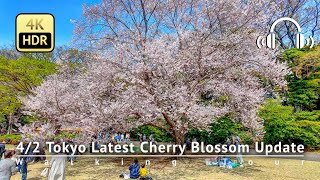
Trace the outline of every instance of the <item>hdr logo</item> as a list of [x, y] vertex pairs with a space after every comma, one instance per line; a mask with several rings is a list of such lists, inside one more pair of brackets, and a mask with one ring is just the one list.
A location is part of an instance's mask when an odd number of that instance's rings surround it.
[[54, 16], [51, 14], [19, 14], [16, 18], [16, 49], [21, 52], [49, 52], [53, 51], [54, 47]]

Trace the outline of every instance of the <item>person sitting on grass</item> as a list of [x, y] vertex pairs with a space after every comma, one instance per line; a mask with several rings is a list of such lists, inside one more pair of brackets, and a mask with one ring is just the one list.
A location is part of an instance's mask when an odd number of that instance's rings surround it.
[[145, 164], [142, 164], [140, 169], [139, 172], [140, 176], [140, 180], [145, 180], [147, 175], [147, 170], [145, 166]]
[[129, 168], [130, 172], [130, 177], [131, 179], [135, 179], [139, 178], [140, 174], [139, 175], [140, 165], [138, 164], [138, 160], [136, 159], [134, 159], [134, 163], [132, 165], [131, 164]]
[[17, 172], [16, 163], [15, 161], [11, 160], [12, 157], [14, 153], [11, 151], [6, 151], [4, 154], [4, 160], [0, 161], [0, 180], [10, 180], [11, 176], [15, 174]]

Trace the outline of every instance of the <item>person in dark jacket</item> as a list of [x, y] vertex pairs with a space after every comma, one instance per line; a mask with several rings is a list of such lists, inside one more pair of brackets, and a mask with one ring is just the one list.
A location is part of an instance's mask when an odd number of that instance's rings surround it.
[[5, 142], [0, 142], [0, 162], [2, 158], [2, 157], [5, 152]]
[[130, 173], [130, 178], [133, 179], [138, 179], [140, 175], [139, 173], [140, 167], [139, 163], [138, 165], [138, 161], [139, 160], [135, 159], [133, 164], [129, 166], [131, 167], [129, 167]]

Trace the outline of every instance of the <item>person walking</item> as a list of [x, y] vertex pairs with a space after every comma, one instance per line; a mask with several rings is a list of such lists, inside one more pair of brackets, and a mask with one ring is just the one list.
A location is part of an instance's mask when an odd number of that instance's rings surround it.
[[20, 170], [22, 174], [22, 180], [26, 180], [27, 178], [27, 172], [28, 162], [27, 157], [24, 157], [22, 158], [20, 164], [21, 162]]
[[[23, 157], [22, 156], [20, 164], [21, 162], [20, 170], [22, 174], [22, 180], [26, 180], [27, 178], [27, 174], [28, 162], [34, 161], [33, 160], [34, 157]], [[32, 155], [34, 154], [30, 151], [32, 150], [27, 151], [28, 148], [27, 147], [29, 143], [28, 141], [25, 141], [23, 144], [24, 149], [22, 153], [22, 154], [27, 155]]]
[[48, 176], [48, 180], [65, 180], [65, 173], [66, 161], [66, 157], [62, 156], [58, 156], [63, 154], [58, 154], [55, 156], [53, 156], [50, 162], [50, 168]]
[[12, 175], [13, 175], [17, 172], [16, 163], [15, 161], [11, 160], [12, 157], [14, 153], [11, 151], [6, 151], [4, 154], [4, 160], [0, 161], [0, 180], [10, 180]]

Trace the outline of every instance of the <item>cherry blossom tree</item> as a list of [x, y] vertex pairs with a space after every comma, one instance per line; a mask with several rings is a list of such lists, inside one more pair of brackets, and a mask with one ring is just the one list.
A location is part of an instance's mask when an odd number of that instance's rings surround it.
[[82, 20], [76, 21], [75, 42], [94, 53], [90, 54], [85, 62], [79, 68], [73, 68], [63, 65], [58, 73], [49, 77], [41, 86], [34, 89], [34, 96], [23, 99], [27, 109], [39, 113], [48, 119], [48, 123], [54, 123], [67, 127], [80, 127], [88, 131], [93, 131], [106, 127], [113, 127], [120, 130], [124, 130], [146, 124], [162, 128], [174, 136], [177, 144], [183, 143], [185, 134], [191, 128], [206, 128], [216, 118], [226, 114], [230, 114], [250, 130], [260, 132], [264, 122], [257, 117], [257, 110], [263, 102], [266, 91], [270, 86], [284, 86], [286, 83], [283, 78], [289, 72], [286, 65], [275, 60], [277, 52], [265, 49], [258, 49], [255, 44], [255, 38], [267, 29], [260, 28], [267, 23], [263, 8], [268, 2], [257, 0], [250, 1], [246, 4], [237, 0], [225, 1], [221, 0], [207, 1], [178, 0], [160, 1], [152, 0], [142, 1], [107, 0], [90, 7], [84, 5], [84, 14]]

